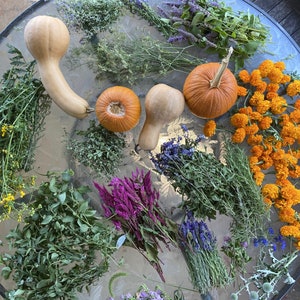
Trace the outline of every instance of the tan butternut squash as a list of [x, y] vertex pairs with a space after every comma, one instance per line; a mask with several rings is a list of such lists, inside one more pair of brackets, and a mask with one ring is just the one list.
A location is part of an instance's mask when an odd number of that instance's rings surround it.
[[41, 15], [42, 16], [37, 16], [29, 20], [24, 29], [24, 37], [27, 48], [37, 62], [41, 80], [47, 92], [55, 103], [64, 111], [68, 114], [79, 119], [85, 118], [93, 109], [89, 107], [88, 102], [75, 93], [70, 87], [61, 71], [59, 64], [61, 59], [65, 54], [69, 46], [70, 40], [69, 32], [65, 24], [59, 19], [51, 16]]
[[185, 100], [182, 92], [176, 89], [165, 84], [157, 84], [150, 89], [147, 94], [145, 100], [145, 106], [146, 118], [143, 126], [139, 136], [138, 143], [139, 148], [146, 150], [153, 150], [157, 146], [159, 138], [160, 133], [163, 126], [168, 123], [173, 121], [181, 115], [184, 109], [185, 105]]

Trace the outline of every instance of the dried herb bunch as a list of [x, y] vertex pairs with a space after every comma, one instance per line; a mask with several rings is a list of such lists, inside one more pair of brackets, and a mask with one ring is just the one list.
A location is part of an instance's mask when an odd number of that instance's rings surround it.
[[70, 138], [67, 144], [67, 149], [71, 154], [72, 158], [86, 167], [90, 168], [95, 171], [96, 174], [102, 178], [109, 178], [115, 174], [123, 158], [123, 151], [126, 144], [124, 137], [122, 135], [118, 135], [106, 129], [100, 124], [96, 124], [96, 120], [90, 120], [88, 128], [85, 130], [79, 130], [75, 131], [75, 135]]
[[162, 144], [160, 153], [152, 154], [151, 158], [157, 171], [161, 174], [165, 175], [177, 192], [183, 196], [183, 200], [180, 207], [192, 212], [196, 218], [204, 218], [214, 219], [218, 213], [232, 217], [233, 221], [231, 225], [231, 229], [235, 239], [241, 242], [248, 240], [262, 230], [264, 223], [268, 217], [268, 212], [265, 207], [260, 191], [253, 179], [249, 167], [249, 163], [246, 155], [242, 149], [226, 140], [226, 152], [225, 156], [226, 164], [221, 163], [214, 155], [197, 149], [197, 145], [201, 140], [201, 136], [194, 139], [190, 136], [187, 127], [183, 125], [184, 135], [170, 140]]
[[34, 160], [34, 153], [36, 149], [37, 143], [44, 130], [45, 119], [50, 111], [51, 101], [50, 97], [46, 94], [42, 83], [39, 79], [35, 78], [35, 61], [27, 62], [24, 58], [20, 50], [12, 46], [8, 46], [8, 52], [11, 56], [10, 61], [10, 69], [5, 72], [2, 77], [0, 83], [0, 124], [1, 128], [0, 145], [0, 157], [1, 161], [0, 178], [0, 192], [1, 196], [0, 207], [0, 211], [1, 219], [9, 218], [15, 207], [22, 213], [22, 208], [14, 201], [19, 197], [23, 197], [34, 183], [34, 178], [26, 178], [26, 175], [21, 176], [20, 171], [29, 171], [32, 167]]
[[82, 64], [83, 59], [86, 59], [89, 67], [95, 71], [96, 75], [99, 79], [107, 78], [113, 82], [124, 85], [133, 85], [142, 79], [147, 78], [157, 79], [173, 71], [188, 73], [196, 66], [206, 61], [189, 53], [189, 49], [193, 46], [177, 47], [168, 43], [154, 39], [147, 35], [142, 37], [125, 35], [127, 34], [115, 31], [108, 36], [101, 37], [101, 41], [97, 44], [87, 44], [81, 47], [73, 49], [72, 54], [72, 65], [77, 64]]
[[59, 174], [48, 174], [49, 180], [43, 183], [34, 195], [30, 205], [34, 211], [32, 215], [25, 217], [25, 226], [18, 226], [10, 231], [7, 237], [10, 247], [14, 250], [12, 254], [6, 253], [1, 254], [1, 261], [4, 266], [2, 270], [2, 276], [7, 279], [12, 276], [17, 288], [8, 292], [8, 299], [77, 299], [75, 296], [77, 291], [81, 291], [84, 287], [91, 284], [108, 270], [110, 257], [116, 249], [116, 233], [113, 228], [101, 220], [89, 206], [88, 197], [89, 188], [85, 186], [75, 187], [72, 183], [73, 172], [69, 170]]
[[232, 57], [235, 62], [236, 69], [240, 68], [244, 65], [244, 61], [253, 55], [257, 49], [265, 44], [269, 32], [266, 26], [262, 24], [258, 16], [241, 11], [235, 11], [230, 7], [219, 1], [194, 0], [184, 1], [163, 1], [157, 10], [152, 9], [150, 5], [146, 1], [140, 0], [127, 0], [123, 3], [132, 9], [131, 10], [146, 19], [166, 36], [169, 42], [178, 42], [187, 41], [200, 47], [208, 50], [208, 53], [215, 53], [222, 57], [226, 56], [227, 50], [230, 46], [233, 46], [234, 52]]
[[232, 279], [229, 275], [226, 266], [219, 253], [216, 238], [213, 233], [208, 227], [206, 223], [202, 220], [199, 221], [195, 219], [192, 212], [187, 212], [185, 219], [179, 227], [179, 244], [182, 251], [189, 270], [192, 283], [195, 289], [198, 290], [201, 295], [205, 295], [213, 288], [223, 287], [231, 283]]
[[77, 0], [57, 0], [55, 1], [58, 12], [65, 22], [68, 27], [77, 31], [83, 31], [85, 34], [87, 39], [90, 40], [95, 37], [98, 33], [106, 30], [115, 22], [116, 22], [121, 15], [123, 6], [122, 2], [118, 0], [83, 0], [85, 1]]

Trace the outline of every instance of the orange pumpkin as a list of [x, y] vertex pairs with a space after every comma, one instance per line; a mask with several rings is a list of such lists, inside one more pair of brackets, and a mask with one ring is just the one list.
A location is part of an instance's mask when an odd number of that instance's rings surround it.
[[102, 126], [109, 130], [113, 132], [124, 132], [129, 130], [135, 127], [138, 123], [140, 118], [141, 112], [141, 107], [139, 98], [134, 92], [134, 91], [126, 87], [120, 86], [115, 86], [108, 88], [101, 93], [96, 102], [95, 109], [95, 113], [97, 118]]
[[191, 112], [197, 116], [203, 118], [215, 118], [224, 114], [233, 106], [237, 99], [237, 95], [238, 85], [235, 77], [231, 71], [227, 67], [233, 50], [231, 47], [227, 57], [223, 59], [221, 64], [213, 62], [202, 64], [193, 69], [186, 78], [183, 88], [183, 92], [186, 103]]

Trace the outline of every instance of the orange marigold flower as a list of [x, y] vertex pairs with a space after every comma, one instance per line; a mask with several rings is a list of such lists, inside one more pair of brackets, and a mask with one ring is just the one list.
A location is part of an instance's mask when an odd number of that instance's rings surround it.
[[252, 111], [254, 112], [250, 113], [250, 120], [252, 120], [259, 121], [263, 119], [263, 115], [262, 115], [258, 112], [256, 111]]
[[288, 124], [290, 122], [289, 115], [287, 114], [282, 114], [279, 119], [279, 124], [280, 126], [284, 126]]
[[300, 238], [299, 240], [295, 242], [295, 248], [298, 250], [300, 250]]
[[288, 137], [292, 138], [297, 139], [297, 126], [295, 125], [291, 122], [287, 122], [283, 127], [282, 125], [282, 129], [280, 133], [281, 137], [284, 139]]
[[252, 146], [261, 144], [263, 140], [263, 136], [260, 134], [257, 134], [253, 135], [249, 135], [247, 139], [247, 141], [248, 145]]
[[280, 192], [281, 197], [286, 200], [291, 200], [292, 204], [293, 202], [295, 197], [297, 197], [297, 190], [293, 184], [291, 183], [289, 184], [287, 184], [281, 187]]
[[285, 63], [282, 61], [278, 61], [280, 62], [276, 62], [274, 63], [274, 67], [275, 67], [281, 70], [281, 71], [285, 70]]
[[272, 92], [277, 93], [278, 89], [279, 91], [280, 85], [276, 83], [270, 83], [266, 86], [268, 87], [266, 88], [268, 92]]
[[267, 83], [263, 81], [259, 81], [256, 86], [256, 91], [262, 93], [264, 93], [265, 92], [267, 87]]
[[243, 128], [237, 128], [231, 138], [233, 142], [238, 144], [243, 142], [245, 138], [246, 134], [245, 129]]
[[292, 96], [292, 97], [297, 95], [300, 91], [300, 80], [295, 80], [289, 84], [287, 88], [287, 95]]
[[280, 82], [281, 84], [285, 84], [291, 81], [291, 76], [286, 74], [284, 74]]
[[283, 113], [286, 109], [287, 107], [287, 103], [285, 98], [280, 96], [277, 97], [273, 98], [272, 98], [271, 102], [270, 109], [271, 110], [273, 114], [279, 114]]
[[239, 73], [239, 77], [242, 81], [244, 83], [249, 83], [250, 81], [250, 75], [248, 71], [246, 70], [241, 70]]
[[261, 74], [259, 70], [257, 68], [255, 71], [254, 69], [251, 73], [250, 80], [250, 84], [253, 86], [257, 86], [262, 80]]
[[295, 123], [298, 123], [299, 125], [300, 121], [300, 109], [295, 109], [295, 110], [291, 112], [289, 116], [290, 116], [290, 120]]
[[273, 200], [279, 197], [279, 193], [280, 189], [279, 189], [278, 185], [270, 183], [266, 184], [262, 187], [262, 193], [264, 197], [268, 197]]
[[274, 163], [274, 168], [276, 172], [275, 175], [275, 176], [277, 179], [282, 181], [283, 180], [288, 178], [289, 174], [289, 170], [285, 165], [276, 163], [275, 165]]
[[295, 214], [296, 216], [296, 211], [292, 208], [291, 207], [287, 207], [285, 208], [280, 210], [278, 215], [280, 220], [281, 221], [287, 223], [292, 224], [296, 221]]
[[248, 91], [245, 87], [239, 86], [238, 85], [237, 94], [238, 96], [242, 96], [243, 97], [247, 95]]
[[294, 104], [294, 106], [296, 109], [300, 109], [300, 99], [297, 99]]
[[261, 113], [259, 114], [264, 114], [269, 110], [271, 105], [270, 101], [266, 100], [262, 101], [259, 101], [257, 104], [256, 108], [257, 112]]
[[261, 163], [260, 165], [261, 169], [266, 170], [273, 166], [273, 162], [272, 158], [268, 155], [264, 155], [264, 154], [260, 157]]
[[274, 162], [275, 161], [280, 161], [284, 158], [285, 152], [283, 149], [278, 149], [272, 153], [271, 156]]
[[241, 113], [235, 113], [235, 114], [231, 116], [230, 121], [231, 125], [232, 125], [237, 128], [241, 128], [246, 126], [247, 125], [249, 121], [249, 117], [245, 114]]
[[259, 122], [258, 125], [259, 129], [264, 130], [268, 129], [270, 128], [273, 121], [273, 119], [271, 117], [267, 116], [263, 117]]
[[250, 106], [246, 106], [248, 107], [243, 107], [239, 108], [238, 112], [244, 114], [248, 115], [252, 113], [252, 107]]
[[260, 102], [264, 100], [264, 94], [260, 92], [256, 91], [255, 91], [251, 98], [250, 97], [249, 103], [251, 106], [255, 106]]
[[283, 77], [283, 75], [282, 71], [278, 68], [275, 67], [269, 72], [267, 77], [269, 78], [272, 83], [280, 83]]
[[289, 170], [289, 176], [292, 178], [296, 178], [294, 179], [299, 178], [300, 178], [300, 167], [298, 164], [297, 166], [293, 166], [295, 167]]
[[280, 228], [280, 231], [281, 235], [288, 237], [291, 237], [300, 238], [300, 228], [298, 226], [290, 225], [285, 225]]
[[210, 137], [214, 135], [216, 131], [216, 122], [214, 120], [210, 120], [206, 122], [203, 129], [203, 132], [206, 137]]
[[259, 172], [255, 172], [253, 175], [254, 179], [256, 183], [256, 185], [261, 186], [265, 177], [265, 174], [263, 172], [257, 171]]
[[255, 134], [259, 131], [259, 128], [257, 124], [255, 123], [253, 123], [253, 124], [245, 126], [244, 128], [245, 128], [246, 135]]
[[267, 77], [267, 76], [272, 69], [274, 68], [274, 64], [272, 60], [265, 60], [259, 65], [258, 69], [260, 70], [262, 78], [263, 77]]
[[250, 151], [253, 156], [258, 158], [259, 157], [262, 155], [263, 155], [264, 149], [263, 151], [263, 146], [261, 145], [254, 145], [250, 150]]
[[278, 93], [276, 92], [268, 92], [265, 97], [265, 98], [269, 100], [273, 99], [273, 98], [278, 96]]

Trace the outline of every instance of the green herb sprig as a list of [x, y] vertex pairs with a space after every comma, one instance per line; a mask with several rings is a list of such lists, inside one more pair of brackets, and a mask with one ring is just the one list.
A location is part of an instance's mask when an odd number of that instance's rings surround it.
[[122, 135], [118, 135], [106, 129], [100, 124], [96, 124], [96, 120], [90, 120], [88, 128], [85, 130], [76, 130], [74, 135], [69, 140], [66, 147], [74, 160], [91, 169], [99, 176], [104, 179], [108, 179], [115, 174], [123, 158], [123, 151], [126, 145], [125, 139]]
[[85, 1], [77, 0], [56, 0], [56, 5], [58, 12], [68, 27], [77, 31], [84, 31], [87, 40], [92, 40], [98, 33], [106, 30], [115, 22], [116, 22], [122, 13], [123, 5], [121, 1], [117, 0], [83, 0]]
[[38, 141], [44, 130], [45, 118], [50, 113], [51, 99], [46, 93], [42, 83], [39, 79], [35, 78], [35, 62], [26, 62], [20, 50], [12, 46], [8, 46], [8, 53], [12, 55], [10, 59], [10, 69], [5, 72], [2, 77], [0, 82], [1, 86], [0, 93], [0, 124], [1, 128], [0, 145], [0, 158], [1, 162], [0, 177], [0, 195], [1, 193], [0, 211], [1, 219], [8, 219], [13, 211], [15, 206], [18, 206], [15, 200], [17, 196], [24, 196], [27, 191], [34, 183], [34, 179], [25, 177], [20, 175], [20, 171], [29, 171], [32, 167], [34, 160], [34, 153]]
[[232, 57], [235, 62], [235, 69], [243, 67], [244, 61], [250, 57], [261, 47], [265, 45], [270, 30], [265, 25], [261, 23], [260, 18], [248, 12], [238, 11], [234, 11], [230, 6], [226, 6], [223, 2], [202, 0], [192, 1], [181, 1], [175, 2], [163, 1], [157, 10], [152, 9], [145, 1], [123, 0], [124, 4], [134, 12], [138, 14], [147, 20], [151, 20], [151, 24], [163, 33], [169, 42], [178, 42], [187, 41], [190, 43], [206, 49], [210, 53], [218, 54], [220, 58], [225, 56], [230, 46], [234, 48]]
[[84, 47], [76, 48], [72, 51], [72, 65], [76, 64], [76, 57], [78, 60], [78, 64], [82, 64], [82, 58], [86, 58], [88, 66], [95, 71], [96, 75], [99, 79], [103, 79], [107, 78], [112, 82], [124, 85], [133, 85], [142, 79], [147, 78], [151, 78], [157, 80], [158, 77], [162, 77], [173, 71], [188, 73], [196, 66], [205, 62], [205, 60], [188, 53], [192, 46], [181, 47], [177, 47], [171, 44], [154, 39], [149, 36], [138, 37], [136, 36], [128, 36], [123, 33], [115, 31], [107, 37], [103, 37], [97, 45], [85, 45]]
[[1, 254], [1, 261], [4, 266], [2, 270], [2, 276], [6, 279], [12, 277], [16, 284], [16, 289], [9, 291], [8, 298], [17, 300], [26, 299], [77, 299], [75, 295], [77, 291], [81, 292], [84, 287], [90, 285], [108, 270], [111, 255], [116, 251], [116, 235], [115, 230], [96, 216], [96, 212], [89, 207], [88, 193], [90, 188], [83, 186], [76, 187], [72, 182], [73, 171], [69, 170], [60, 174], [48, 173], [49, 180], [41, 184], [37, 192], [33, 194], [30, 206], [35, 212], [31, 215], [26, 217], [24, 226], [18, 226], [10, 231], [7, 237], [10, 246], [13, 250], [13, 254], [5, 253]]

